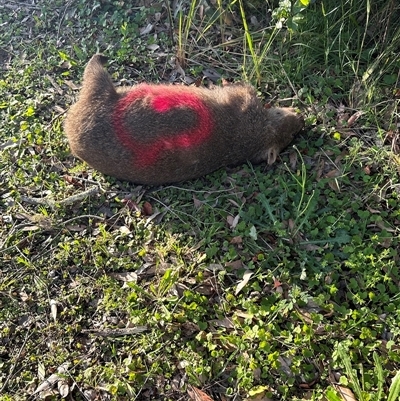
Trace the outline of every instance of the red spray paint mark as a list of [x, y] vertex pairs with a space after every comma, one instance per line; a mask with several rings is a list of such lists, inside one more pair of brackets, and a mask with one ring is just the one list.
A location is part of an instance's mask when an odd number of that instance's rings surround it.
[[[135, 155], [135, 164], [142, 167], [146, 167], [154, 164], [163, 152], [170, 149], [188, 148], [199, 145], [207, 140], [212, 133], [213, 125], [211, 112], [196, 94], [182, 92], [173, 87], [159, 86], [150, 86], [143, 83], [132, 90], [118, 102], [114, 111], [112, 119], [115, 132], [118, 139], [131, 153]], [[196, 113], [197, 119], [197, 126], [172, 135], [164, 134], [160, 131], [160, 138], [150, 142], [142, 143], [136, 140], [132, 134], [132, 129], [126, 127], [123, 120], [131, 105], [136, 101], [143, 98], [149, 99], [149, 106], [156, 112], [161, 114], [165, 113], [174, 108], [184, 107], [192, 110]], [[137, 127], [140, 135], [141, 127]]]

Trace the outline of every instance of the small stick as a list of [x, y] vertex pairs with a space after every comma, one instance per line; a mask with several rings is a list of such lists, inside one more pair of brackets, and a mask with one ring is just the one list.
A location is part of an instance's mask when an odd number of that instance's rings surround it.
[[29, 197], [21, 196], [21, 201], [32, 204], [37, 205], [42, 205], [49, 206], [54, 208], [57, 203], [61, 205], [69, 205], [82, 200], [88, 196], [93, 195], [99, 192], [99, 187], [93, 187], [85, 191], [69, 197], [65, 199], [58, 202], [48, 198], [33, 198]]

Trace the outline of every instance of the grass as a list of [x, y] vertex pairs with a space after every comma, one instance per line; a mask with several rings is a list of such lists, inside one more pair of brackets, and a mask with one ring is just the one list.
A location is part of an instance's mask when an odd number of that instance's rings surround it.
[[[395, 0], [376, 3], [351, 0], [307, 2], [266, 2], [272, 12], [265, 13], [265, 1], [183, 2], [178, 11], [164, 1], [142, 2], [42, 2], [34, 4], [9, 2], [0, 5], [0, 400], [46, 399], [179, 400], [184, 399], [245, 400], [398, 400], [400, 384], [399, 209], [399, 59], [399, 6]], [[172, 81], [176, 74], [172, 56], [178, 56], [187, 82], [204, 77], [252, 80], [266, 102], [297, 107], [305, 114], [307, 130], [272, 168], [247, 164], [215, 172], [199, 180], [158, 188], [145, 188], [106, 177], [71, 156], [61, 127], [65, 112], [74, 101], [85, 62], [98, 50], [110, 57], [110, 70], [117, 84], [132, 84], [142, 81]]]

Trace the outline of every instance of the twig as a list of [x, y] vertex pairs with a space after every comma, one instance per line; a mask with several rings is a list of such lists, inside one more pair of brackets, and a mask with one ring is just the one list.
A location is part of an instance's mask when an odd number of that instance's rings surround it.
[[57, 44], [58, 43], [60, 35], [61, 26], [64, 19], [67, 11], [72, 2], [72, 0], [69, 0], [65, 6], [64, 9], [64, 11], [59, 22], [58, 27], [56, 39]]
[[92, 218], [102, 220], [104, 220], [104, 217], [95, 215], [80, 215], [67, 220], [61, 223], [63, 225], [65, 225], [71, 222], [72, 221], [77, 220], [83, 218]]
[[287, 80], [290, 86], [295, 94], [295, 98], [299, 101], [305, 106], [306, 106], [306, 103], [302, 100], [299, 98], [298, 93], [294, 87], [294, 86], [285, 70], [281, 63], [281, 67], [282, 71], [286, 77]]
[[40, 8], [34, 5], [26, 4], [27, 3], [22, 3], [10, 0], [8, 2], [13, 4], [8, 4], [1, 2], [0, 1], [0, 5], [2, 5], [7, 8], [12, 9], [16, 9], [19, 7], [23, 8], [27, 8], [31, 9], [40, 10]]
[[147, 326], [138, 326], [132, 328], [110, 329], [101, 330], [99, 329], [83, 329], [82, 332], [91, 333], [98, 336], [105, 337], [113, 337], [130, 335], [139, 333], [143, 332], [147, 330]]
[[172, 15], [171, 11], [171, 7], [168, 0], [164, 0], [165, 6], [167, 10], [168, 18], [170, 26], [169, 28], [169, 32], [173, 46], [175, 46], [176, 45], [174, 35], [174, 28]]
[[27, 333], [27, 334], [21, 347], [15, 360], [15, 362], [11, 367], [8, 375], [3, 385], [0, 389], [0, 394], [3, 393], [3, 389], [4, 391], [6, 387], [12, 376], [15, 369], [17, 363], [28, 340], [33, 334], [34, 333]]
[[48, 198], [33, 198], [21, 196], [21, 201], [32, 204], [37, 205], [41, 205], [50, 206], [51, 208], [55, 208], [56, 204], [65, 205], [69, 205], [81, 200], [91, 195], [98, 193], [101, 189], [98, 187], [93, 187], [85, 191], [69, 197], [65, 199], [58, 202]]

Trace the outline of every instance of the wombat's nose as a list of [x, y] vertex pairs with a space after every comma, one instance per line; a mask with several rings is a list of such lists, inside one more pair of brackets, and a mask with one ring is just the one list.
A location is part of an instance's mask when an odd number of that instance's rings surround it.
[[305, 127], [305, 122], [304, 117], [300, 112], [293, 108], [290, 108], [290, 111], [294, 113], [296, 116], [301, 125], [301, 129]]
[[300, 117], [302, 117], [301, 113], [296, 109], [294, 108], [288, 108], [289, 111], [295, 114]]
[[304, 116], [302, 114], [298, 113], [297, 112], [297, 116], [301, 124], [303, 130], [304, 126], [305, 128], [305, 123]]

